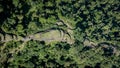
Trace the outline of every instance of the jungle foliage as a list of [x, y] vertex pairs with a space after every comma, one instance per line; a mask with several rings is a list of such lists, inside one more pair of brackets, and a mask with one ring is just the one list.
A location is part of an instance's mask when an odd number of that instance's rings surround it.
[[[12, 41], [5, 43], [1, 43], [0, 41], [0, 67], [5, 68], [119, 68], [120, 66], [120, 0], [0, 0], [0, 33], [4, 35], [6, 34], [10, 34], [19, 35], [24, 37], [28, 35], [36, 33], [36, 32], [50, 28], [59, 20], [63, 20], [68, 22], [74, 29], [72, 29], [74, 32], [75, 42], [74, 44], [70, 44], [63, 42], [62, 42], [47, 44], [46, 45], [44, 41], [37, 41], [31, 40], [26, 43], [25, 42], [25, 47], [21, 50], [15, 53], [11, 52], [17, 47], [22, 45], [23, 41]], [[86, 46], [85, 47], [84, 42], [86, 39], [95, 43], [97, 43], [97, 47]], [[103, 46], [108, 46], [106, 47]]]

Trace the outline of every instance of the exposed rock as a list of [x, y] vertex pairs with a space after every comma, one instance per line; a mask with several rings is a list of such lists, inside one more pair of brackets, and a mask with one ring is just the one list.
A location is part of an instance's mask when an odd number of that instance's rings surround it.
[[61, 21], [59, 21], [55, 23], [59, 26], [61, 26], [65, 24]]
[[5, 34], [5, 40], [7, 41], [11, 41], [12, 40], [12, 36], [11, 36], [7, 34]]
[[86, 39], [85, 39], [83, 43], [85, 45], [83, 46], [93, 47], [97, 46], [97, 43], [95, 43]]

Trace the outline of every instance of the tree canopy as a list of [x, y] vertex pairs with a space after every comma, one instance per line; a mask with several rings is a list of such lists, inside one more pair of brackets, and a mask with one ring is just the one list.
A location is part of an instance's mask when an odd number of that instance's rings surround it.
[[[0, 61], [0, 67], [3, 68], [119, 68], [120, 66], [120, 13], [120, 0], [0, 0]], [[72, 35], [67, 33], [71, 32], [67, 29], [69, 29], [73, 31], [72, 36], [75, 40], [74, 44], [70, 44], [66, 42], [53, 42], [47, 45], [45, 41], [32, 40], [26, 41], [21, 41], [23, 40], [17, 41], [13, 40], [8, 42], [2, 42], [2, 40], [8, 39], [10, 35], [12, 37], [11, 38], [15, 39], [20, 38], [24, 40], [28, 38], [25, 37], [48, 29], [50, 28], [53, 29], [60, 29], [67, 34]], [[60, 24], [56, 25], [58, 21], [65, 22], [63, 23], [61, 24], [64, 25], [64, 27]], [[60, 26], [60, 28], [57, 27]], [[66, 23], [68, 24], [63, 24]], [[24, 37], [25, 39], [22, 38]]]

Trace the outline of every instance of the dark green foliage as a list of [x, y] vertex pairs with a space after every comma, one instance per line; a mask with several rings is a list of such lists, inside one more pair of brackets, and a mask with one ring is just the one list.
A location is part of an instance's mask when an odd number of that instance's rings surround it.
[[[16, 54], [12, 54], [12, 55], [9, 53], [8, 54], [6, 53], [9, 57], [10, 55], [12, 56], [8, 58], [7, 65], [9, 67], [23, 67], [27, 68], [31, 67], [29, 68], [37, 67], [37, 68], [41, 67], [45, 68], [43, 67], [58, 67], [62, 68], [71, 67], [84, 67], [88, 66], [93, 67], [99, 67], [106, 68], [107, 65], [108, 68], [114, 66], [118, 67], [120, 66], [119, 64], [119, 60], [120, 58], [114, 55], [106, 56], [108, 51], [104, 52], [104, 49], [100, 47], [94, 48], [87, 50], [84, 49], [87, 47], [82, 47], [82, 44], [74, 45], [71, 46], [71, 45], [64, 43], [58, 43], [54, 45], [48, 44], [50, 45], [43, 45], [44, 43], [36, 41], [28, 41], [26, 45], [23, 50], [20, 51]], [[8, 46], [13, 46], [10, 44], [8, 44]], [[17, 45], [19, 45], [18, 43]], [[10, 47], [9, 49], [11, 49]], [[13, 60], [10, 60], [11, 59]]]
[[[57, 44], [53, 46], [49, 45], [44, 46], [44, 45], [41, 44], [41, 42], [33, 41], [31, 41], [27, 43], [25, 48], [23, 48], [25, 49], [19, 52], [19, 53], [14, 55], [13, 58], [14, 58], [12, 62], [11, 61], [9, 65], [10, 67], [12, 66], [27, 67], [33, 67], [31, 68], [36, 67], [64, 67], [69, 66], [75, 63], [75, 62], [72, 57], [74, 57], [75, 60], [74, 53], [75, 52], [69, 52], [72, 50], [76, 52], [77, 55], [78, 51], [75, 49], [73, 50], [72, 46], [68, 45], [70, 44], [63, 43]], [[71, 53], [73, 54], [68, 54]]]
[[[24, 48], [20, 51], [17, 52], [19, 53], [12, 53], [10, 52], [19, 46], [23, 43], [22, 41], [14, 42], [15, 41], [8, 42], [7, 41], [6, 46], [2, 43], [0, 41], [0, 61], [0, 67], [7, 68], [5, 67], [14, 68], [119, 68], [120, 66], [120, 57], [119, 53], [120, 47], [120, 1], [118, 0], [0, 0], [0, 33], [5, 34], [5, 33], [19, 35], [24, 37], [25, 36], [36, 33], [36, 32], [50, 28], [54, 26], [58, 20], [69, 20], [68, 24], [72, 24], [72, 26], [76, 28], [73, 28], [75, 40], [75, 44], [70, 45], [70, 44], [60, 42], [55, 44], [50, 44], [46, 45], [44, 41], [40, 42], [32, 40], [26, 43]], [[83, 42], [87, 39], [99, 45], [95, 47], [84, 46]], [[109, 47], [104, 47], [104, 45], [106, 45]]]

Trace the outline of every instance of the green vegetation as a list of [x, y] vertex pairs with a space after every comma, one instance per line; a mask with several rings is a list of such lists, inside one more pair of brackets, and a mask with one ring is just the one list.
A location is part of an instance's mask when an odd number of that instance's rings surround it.
[[[120, 66], [120, 1], [118, 0], [0, 0], [0, 68], [119, 68]], [[48, 44], [45, 40], [36, 40], [37, 38], [39, 39], [43, 38], [44, 39], [49, 38], [49, 39], [53, 38], [58, 41], [54, 41]], [[61, 39], [66, 39], [69, 41], [61, 41]], [[73, 42], [75, 43], [69, 44], [69, 42]], [[59, 40], [61, 37], [60, 42]]]

